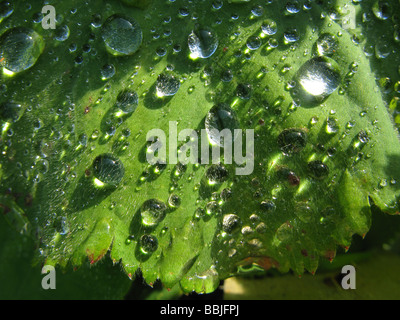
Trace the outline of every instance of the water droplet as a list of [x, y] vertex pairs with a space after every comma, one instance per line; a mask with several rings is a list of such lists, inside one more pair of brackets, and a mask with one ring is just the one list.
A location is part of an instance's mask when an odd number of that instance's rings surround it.
[[308, 168], [312, 176], [317, 179], [321, 179], [324, 178], [329, 175], [329, 170], [328, 166], [321, 161], [317, 160], [308, 163]]
[[61, 42], [66, 40], [69, 38], [70, 32], [69, 27], [66, 25], [62, 25], [64, 26], [58, 26], [56, 29], [54, 38], [58, 41], [62, 41]]
[[328, 33], [325, 33], [320, 36], [316, 42], [315, 46], [315, 50], [319, 56], [330, 56], [334, 54], [337, 51], [339, 43], [336, 37], [337, 36], [332, 35]]
[[139, 99], [138, 95], [135, 91], [127, 90], [126, 90], [119, 92], [116, 103], [116, 107], [122, 112], [125, 114], [129, 114], [134, 112], [137, 108], [138, 107]]
[[221, 183], [227, 180], [229, 176], [229, 173], [227, 169], [223, 166], [219, 164], [213, 164], [208, 168], [206, 172], [206, 176], [209, 182], [209, 184], [212, 184]]
[[201, 58], [207, 58], [213, 55], [216, 50], [218, 46], [218, 40], [217, 36], [213, 30], [205, 28], [196, 27], [190, 34], [188, 38], [188, 43], [189, 49], [191, 53], [190, 55], [192, 59]]
[[299, 129], [291, 128], [293, 129], [285, 129], [278, 137], [278, 144], [281, 149], [283, 153], [289, 155], [293, 153], [297, 153], [301, 151], [306, 145], [307, 141], [307, 136], [305, 132], [303, 130]]
[[285, 242], [289, 240], [292, 237], [293, 233], [293, 227], [289, 222], [285, 222], [278, 228], [276, 232], [276, 236], [279, 241]]
[[261, 27], [263, 33], [270, 36], [276, 34], [277, 30], [277, 25], [275, 21], [269, 19], [264, 21]]
[[7, 1], [2, 1], [0, 4], [0, 22], [4, 19], [8, 17], [13, 13], [14, 9], [13, 4]]
[[358, 140], [363, 144], [366, 144], [370, 139], [367, 133], [363, 130], [359, 132], [357, 136]]
[[218, 215], [221, 211], [221, 209], [217, 201], [211, 201], [206, 204], [206, 211], [207, 215]]
[[29, 69], [36, 63], [44, 48], [44, 42], [41, 36], [36, 32], [30, 29], [21, 27], [10, 29], [3, 33], [0, 38], [0, 65], [11, 72], [17, 73]]
[[214, 106], [213, 106], [206, 116], [205, 126], [208, 136], [210, 143], [214, 145], [223, 146], [225, 142], [222, 135], [219, 133], [223, 130], [226, 129], [231, 130], [234, 142], [236, 136], [233, 131], [239, 128], [239, 122], [237, 116], [235, 112], [229, 105], [225, 104], [219, 104]]
[[262, 201], [260, 205], [260, 209], [264, 212], [268, 213], [270, 212], [274, 212], [276, 210], [276, 206], [274, 202], [270, 201]]
[[327, 119], [326, 126], [326, 132], [329, 134], [333, 134], [338, 132], [340, 127], [339, 128], [338, 120], [336, 118], [332, 117], [328, 117]]
[[164, 74], [160, 74], [157, 79], [156, 89], [156, 93], [158, 97], [171, 96], [175, 95], [179, 89], [180, 87], [180, 80], [171, 75]]
[[223, 201], [228, 201], [232, 196], [232, 190], [230, 188], [226, 188], [222, 190], [220, 196]]
[[102, 27], [102, 37], [104, 41], [109, 52], [114, 55], [130, 55], [136, 52], [139, 48], [142, 42], [142, 31], [140, 26], [133, 18], [116, 15], [112, 15], [105, 21]]
[[383, 20], [387, 20], [391, 15], [391, 6], [385, 1], [384, 1], [379, 0], [375, 2], [372, 8], [372, 10], [374, 14], [378, 19]]
[[103, 66], [101, 70], [101, 78], [103, 81], [112, 78], [115, 74], [116, 71], [114, 65], [110, 64], [107, 64]]
[[247, 48], [251, 50], [257, 50], [261, 45], [261, 40], [260, 38], [256, 36], [251, 36], [253, 37], [249, 37], [246, 43]]
[[161, 201], [156, 199], [151, 199], [144, 202], [140, 210], [142, 223], [143, 225], [151, 227], [156, 225], [162, 221], [165, 218], [167, 207], [164, 202]]
[[338, 87], [341, 81], [341, 78], [339, 68], [335, 61], [326, 57], [318, 57], [311, 59], [301, 66], [294, 80], [299, 84], [292, 92], [294, 99], [299, 98], [301, 106], [306, 107], [314, 106], [320, 104], [332, 94]]
[[101, 25], [102, 18], [101, 14], [95, 14], [92, 16], [91, 25], [95, 28], [99, 28]]
[[168, 205], [172, 208], [178, 208], [180, 206], [181, 202], [181, 200], [179, 196], [175, 194], [171, 194], [168, 199]]
[[263, 15], [264, 14], [264, 10], [262, 6], [260, 5], [258, 5], [254, 7], [251, 10], [251, 12], [254, 16], [259, 17]]
[[22, 105], [13, 101], [7, 101], [0, 105], [0, 116], [1, 120], [5, 121], [16, 122], [20, 119], [24, 112], [25, 108], [22, 107]]
[[156, 251], [158, 247], [158, 240], [155, 236], [146, 234], [140, 237], [140, 245], [141, 251], [145, 254], [150, 254]]
[[236, 93], [239, 98], [246, 100], [250, 99], [252, 91], [252, 88], [250, 84], [244, 83], [239, 83], [236, 89]]
[[233, 78], [233, 74], [231, 70], [229, 69], [224, 71], [223, 71], [221, 75], [221, 81], [226, 82], [230, 82]]
[[123, 165], [121, 161], [117, 158], [109, 154], [104, 154], [99, 156], [94, 160], [93, 165], [93, 174], [101, 183], [115, 186], [119, 184], [124, 176], [125, 170]]
[[300, 38], [300, 36], [297, 30], [293, 28], [288, 30], [284, 33], [284, 40], [286, 44], [293, 43], [293, 42], [297, 42]]
[[295, 14], [299, 12], [300, 10], [300, 5], [297, 0], [293, 0], [295, 1], [289, 2], [286, 5], [286, 10], [288, 14]]
[[234, 232], [239, 229], [241, 224], [241, 220], [237, 215], [233, 214], [226, 214], [228, 215], [224, 215], [222, 222], [222, 230], [227, 233], [230, 234]]

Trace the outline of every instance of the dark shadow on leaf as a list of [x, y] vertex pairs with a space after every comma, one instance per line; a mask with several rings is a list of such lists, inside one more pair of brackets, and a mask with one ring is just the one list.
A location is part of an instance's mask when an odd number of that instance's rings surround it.
[[93, 183], [94, 177], [92, 176], [86, 177], [84, 174], [80, 179], [77, 186], [72, 195], [69, 204], [67, 211], [71, 213], [76, 212], [87, 209], [94, 206], [99, 204], [113, 192], [117, 189], [114, 187], [110, 187], [96, 188], [94, 182]]
[[156, 88], [157, 82], [153, 82], [155, 83], [150, 87], [149, 91], [146, 95], [143, 102], [144, 106], [148, 109], [154, 110], [159, 109], [164, 107], [170, 102], [173, 97], [174, 96], [157, 97], [156, 92]]

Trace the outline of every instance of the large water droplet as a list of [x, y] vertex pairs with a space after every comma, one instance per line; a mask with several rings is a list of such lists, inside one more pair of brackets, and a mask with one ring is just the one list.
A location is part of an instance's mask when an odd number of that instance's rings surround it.
[[167, 207], [164, 202], [161, 201], [156, 199], [151, 199], [144, 202], [140, 210], [142, 223], [143, 225], [151, 227], [156, 225], [160, 222], [165, 218], [166, 212]]
[[1, 65], [10, 72], [17, 73], [29, 69], [36, 63], [44, 48], [44, 42], [41, 36], [36, 32], [30, 29], [21, 27], [10, 29], [1, 35], [0, 40], [0, 60]]
[[136, 52], [140, 46], [142, 42], [142, 31], [140, 26], [133, 18], [116, 15], [112, 15], [105, 21], [102, 27], [102, 37], [104, 41], [109, 52], [115, 55], [128, 55], [132, 54]]
[[202, 28], [196, 27], [190, 34], [188, 38], [188, 43], [189, 49], [191, 53], [190, 56], [192, 59], [201, 58], [207, 58], [213, 55], [216, 50], [218, 46], [218, 40], [217, 36], [213, 30], [206, 28]]
[[99, 156], [94, 160], [93, 165], [93, 173], [96, 179], [98, 179], [101, 183], [106, 184], [113, 185], [115, 186], [119, 184], [122, 179], [124, 175], [125, 171], [124, 167], [121, 161], [117, 158], [109, 154], [104, 154]]
[[292, 92], [294, 99], [299, 99], [302, 107], [313, 107], [320, 104], [332, 94], [338, 87], [341, 81], [341, 78], [339, 68], [335, 61], [327, 57], [317, 57], [307, 61], [306, 63], [301, 66], [295, 77], [295, 79], [297, 86]]

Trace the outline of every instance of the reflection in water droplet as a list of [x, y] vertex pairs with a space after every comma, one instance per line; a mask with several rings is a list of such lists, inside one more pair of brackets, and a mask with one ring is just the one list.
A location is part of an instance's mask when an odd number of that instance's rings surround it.
[[180, 87], [180, 80], [171, 75], [161, 74], [160, 74], [157, 79], [156, 88], [156, 93], [157, 97], [172, 96], [176, 94]]
[[328, 166], [321, 161], [317, 160], [308, 163], [308, 168], [311, 174], [314, 178], [319, 179], [325, 178], [329, 174], [329, 170]]
[[155, 237], [156, 236], [144, 234], [140, 239], [140, 246], [142, 253], [146, 254], [150, 254], [156, 251], [158, 247], [158, 239]]
[[138, 94], [134, 91], [128, 90], [124, 90], [119, 93], [117, 99], [116, 103], [116, 107], [122, 112], [125, 114], [129, 114], [134, 112], [138, 106], [139, 100]]
[[378, 19], [383, 20], [387, 20], [391, 15], [391, 6], [385, 1], [377, 0], [379, 1], [375, 1], [374, 6], [373, 4], [372, 10], [374, 14]]
[[102, 37], [106, 45], [108, 51], [114, 55], [128, 55], [132, 54], [136, 52], [140, 46], [142, 42], [142, 32], [141, 28], [137, 22], [133, 18], [117, 15], [112, 15], [105, 21], [102, 27]]
[[302, 130], [300, 129], [291, 128], [293, 129], [285, 129], [278, 137], [278, 144], [281, 149], [283, 153], [288, 155], [293, 153], [297, 153], [301, 151], [306, 145], [307, 141], [307, 137], [306, 133]]
[[300, 105], [304, 107], [308, 107], [317, 105], [321, 103], [331, 95], [338, 87], [341, 81], [340, 71], [336, 62], [328, 57], [318, 57], [311, 59], [302, 65], [295, 77], [295, 80], [298, 85], [292, 92], [295, 100], [299, 99]]
[[171, 194], [168, 199], [168, 205], [172, 208], [178, 208], [180, 206], [181, 202], [181, 200], [179, 196], [175, 194]]
[[0, 119], [4, 121], [7, 121], [16, 122], [20, 119], [24, 112], [25, 108], [22, 107], [22, 105], [13, 101], [7, 101], [0, 105]]
[[261, 27], [263, 33], [270, 36], [276, 34], [277, 30], [277, 25], [275, 21], [269, 19], [264, 21]]
[[101, 79], [103, 80], [107, 80], [113, 77], [114, 76], [116, 71], [114, 65], [110, 64], [106, 64], [108, 65], [104, 65], [101, 70]]
[[334, 54], [337, 50], [338, 48], [338, 43], [337, 37], [328, 33], [325, 33], [320, 36], [316, 42], [315, 47], [317, 54], [321, 56], [330, 56]]
[[292, 43], [298, 41], [300, 38], [300, 36], [297, 30], [295, 29], [288, 29], [284, 34], [284, 40], [286, 44]]
[[237, 215], [233, 214], [228, 214], [223, 217], [222, 226], [223, 231], [229, 234], [230, 234], [239, 229], [241, 224], [241, 220]]
[[105, 184], [114, 185], [118, 185], [122, 179], [124, 175], [125, 171], [124, 167], [121, 161], [117, 158], [109, 154], [104, 154], [99, 156], [94, 160], [93, 165], [93, 174], [101, 183]]
[[201, 58], [207, 58], [213, 55], [216, 50], [218, 46], [218, 40], [217, 36], [213, 30], [206, 28], [201, 28], [197, 27], [196, 29], [191, 32], [188, 38], [188, 43], [189, 49], [191, 53], [190, 56], [192, 59]]
[[13, 13], [14, 9], [13, 5], [11, 2], [7, 1], [2, 1], [0, 4], [0, 22], [4, 19], [8, 17]]
[[328, 117], [327, 119], [326, 128], [326, 132], [329, 134], [333, 134], [338, 132], [339, 131], [339, 127], [338, 120], [336, 118], [332, 117]]
[[155, 226], [165, 218], [166, 212], [167, 207], [164, 202], [161, 201], [156, 199], [151, 199], [144, 202], [140, 210], [142, 224], [146, 226]]
[[221, 146], [223, 147], [224, 143], [223, 135], [219, 134], [222, 130], [227, 129], [231, 131], [232, 135], [233, 142], [237, 136], [234, 133], [234, 129], [239, 129], [239, 122], [237, 116], [235, 112], [229, 105], [225, 104], [219, 104], [214, 106], [213, 106], [206, 116], [205, 125], [206, 131], [208, 135], [209, 140], [211, 144]]
[[58, 41], [62, 41], [61, 42], [66, 40], [69, 38], [70, 32], [69, 28], [67, 25], [63, 25], [56, 28], [55, 34], [54, 38]]
[[207, 179], [209, 180], [209, 184], [221, 183], [227, 180], [229, 173], [227, 169], [223, 166], [218, 164], [213, 164], [207, 169], [206, 174]]
[[0, 64], [10, 72], [17, 73], [29, 69], [36, 63], [44, 48], [44, 42], [41, 36], [36, 32], [27, 28], [18, 27], [16, 28], [10, 29], [3, 33], [0, 38]]
[[261, 39], [259, 37], [253, 36], [251, 37], [249, 37], [246, 43], [247, 48], [251, 50], [257, 50], [261, 45]]

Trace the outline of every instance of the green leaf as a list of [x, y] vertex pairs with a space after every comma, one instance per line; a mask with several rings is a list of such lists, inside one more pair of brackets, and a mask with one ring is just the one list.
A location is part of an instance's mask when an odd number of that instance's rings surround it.
[[[27, 70], [13, 74], [3, 71], [1, 187], [3, 211], [20, 217], [40, 246], [39, 261], [64, 267], [96, 263], [109, 252], [114, 264], [119, 263], [131, 279], [139, 269], [147, 283], [152, 284], [159, 279], [168, 289], [179, 283], [184, 291], [211, 292], [217, 288], [219, 281], [235, 274], [245, 264], [257, 264], [265, 268], [275, 267], [284, 272], [292, 269], [298, 274], [317, 271], [319, 257], [334, 258], [337, 246], [349, 247], [353, 234], [366, 235], [371, 225], [370, 203], [391, 214], [399, 213], [400, 143], [391, 116], [375, 79], [373, 58], [366, 57], [362, 44], [354, 40], [354, 34], [365, 29], [347, 30], [339, 13], [334, 20], [329, 13], [352, 7], [358, 16], [364, 13], [364, 7], [353, 3], [339, 4], [334, 8], [314, 3], [299, 5], [299, 13], [290, 13], [284, 4], [258, 1], [224, 3], [221, 10], [211, 0], [193, 3], [165, 1], [148, 7], [146, 1], [92, 1], [53, 1], [58, 14], [56, 30], [46, 29], [34, 21], [41, 8], [38, 3], [27, 9], [23, 4], [14, 4], [14, 12], [0, 24], [0, 37], [5, 37], [7, 28], [23, 27], [35, 30], [43, 39], [46, 46], [35, 64]], [[254, 130], [254, 171], [249, 175], [236, 175], [239, 165], [226, 163], [221, 151], [220, 165], [187, 164], [150, 165], [146, 159], [149, 148], [146, 135], [153, 129], [163, 129], [167, 139], [175, 137], [169, 130], [177, 123], [177, 132], [191, 127], [199, 133], [215, 115], [236, 114], [219, 123], [231, 129]], [[103, 37], [101, 26], [110, 16], [136, 22], [141, 29], [142, 40], [137, 50], [120, 41], [127, 31], [121, 29], [112, 36]], [[206, 47], [200, 55], [211, 57], [194, 59], [188, 48], [188, 38], [191, 34], [202, 39]], [[271, 36], [261, 32], [270, 19], [276, 22], [277, 32]], [[263, 6], [263, 15], [259, 17], [254, 13], [257, 5]], [[130, 112], [123, 108], [125, 99], [131, 99]], [[68, 40], [60, 37], [66, 26], [69, 30]], [[8, 58], [4, 54], [0, 63], [7, 69]], [[388, 45], [397, 48], [399, 44], [388, 40]], [[333, 39], [333, 44], [325, 44], [324, 39]], [[391, 1], [393, 12], [399, 3]], [[125, 49], [132, 49], [129, 55], [122, 54]], [[218, 48], [213, 52], [216, 36]], [[173, 150], [169, 143], [167, 155]]]

